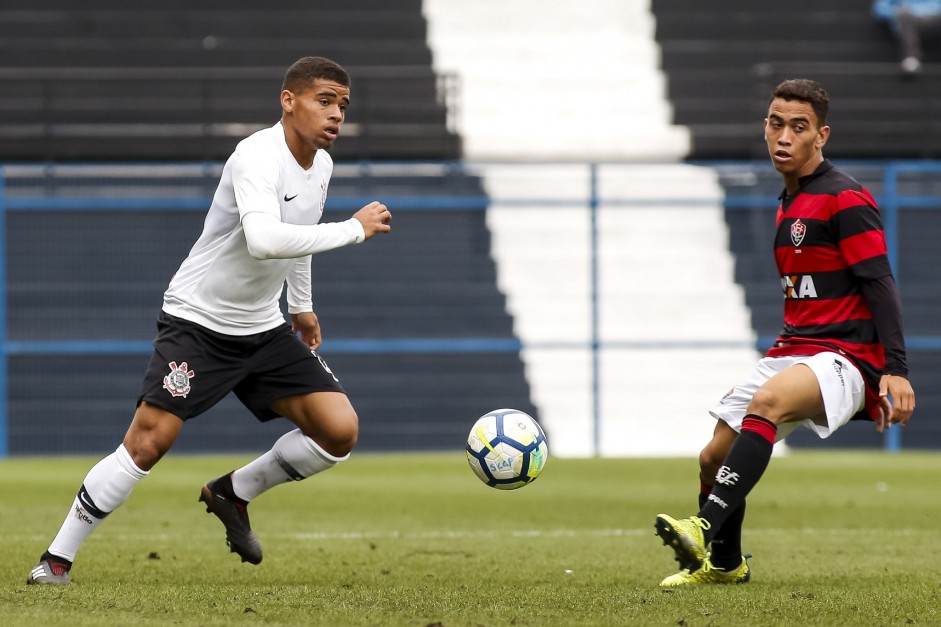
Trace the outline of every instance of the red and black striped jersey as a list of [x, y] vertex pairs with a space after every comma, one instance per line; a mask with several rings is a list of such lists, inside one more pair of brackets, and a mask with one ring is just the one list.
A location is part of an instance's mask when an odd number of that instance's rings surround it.
[[866, 382], [866, 414], [875, 420], [878, 414], [878, 386], [885, 364], [885, 352], [878, 335], [872, 312], [863, 295], [863, 283], [892, 275], [879, 209], [872, 195], [854, 179], [825, 160], [812, 175], [801, 178], [799, 190], [791, 196], [783, 196], [776, 217], [775, 257], [784, 294], [784, 326], [768, 357], [833, 351], [846, 355], [860, 370]]

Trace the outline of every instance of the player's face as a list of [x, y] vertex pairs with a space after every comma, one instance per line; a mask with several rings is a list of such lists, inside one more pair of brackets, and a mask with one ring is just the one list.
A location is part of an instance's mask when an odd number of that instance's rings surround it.
[[295, 135], [305, 148], [312, 152], [318, 149], [331, 147], [339, 134], [349, 102], [350, 88], [326, 79], [316, 79], [311, 85], [299, 92], [283, 91], [281, 95], [282, 108], [284, 112], [283, 121], [290, 134]]
[[810, 103], [793, 100], [775, 99], [770, 103], [768, 116], [765, 120], [765, 137], [769, 153], [774, 166], [784, 177], [786, 181], [796, 183], [797, 178], [811, 174], [823, 160], [822, 149], [829, 135], [829, 126], [818, 127], [817, 117]]

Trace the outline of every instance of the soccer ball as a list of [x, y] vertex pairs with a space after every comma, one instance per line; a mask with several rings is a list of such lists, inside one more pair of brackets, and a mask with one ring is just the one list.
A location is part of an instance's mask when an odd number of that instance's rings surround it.
[[544, 432], [532, 417], [519, 410], [505, 408], [491, 411], [478, 419], [472, 428], [467, 440], [466, 455], [471, 468], [480, 480], [491, 487], [504, 490], [517, 489], [535, 480], [543, 469], [548, 457], [548, 448]]

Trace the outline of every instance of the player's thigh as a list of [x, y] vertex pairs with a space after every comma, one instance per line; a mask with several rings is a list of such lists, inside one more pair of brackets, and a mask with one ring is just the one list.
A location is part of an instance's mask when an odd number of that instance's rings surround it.
[[756, 391], [749, 404], [748, 413], [760, 416], [776, 424], [806, 420], [816, 421], [824, 418], [826, 414], [823, 398], [817, 376], [810, 367], [802, 363], [797, 363], [777, 373]]
[[225, 336], [211, 331], [191, 322], [161, 312], [157, 323], [158, 333], [154, 341], [154, 350], [146, 371], [138, 400], [176, 415], [184, 421], [204, 413], [223, 398], [244, 378], [246, 349], [251, 346], [252, 336], [242, 337]]
[[[233, 390], [241, 402], [261, 421], [267, 421], [282, 416], [290, 418], [296, 422], [306, 423], [309, 418], [315, 420], [316, 409], [320, 402], [310, 403], [296, 399], [275, 405], [278, 400], [293, 397], [302, 397], [312, 393], [338, 393], [346, 397], [339, 380], [324, 358], [301, 342], [286, 324], [261, 335], [256, 350], [251, 357], [249, 373]], [[294, 413], [288, 416], [276, 408], [286, 406]]]
[[[789, 367], [801, 361], [803, 357], [789, 356], [782, 357], [764, 357], [755, 364], [754, 368], [750, 371], [727, 392], [719, 402], [708, 411], [718, 421], [726, 423], [728, 427], [736, 433], [740, 432], [745, 417], [749, 412], [752, 400], [758, 390], [768, 383], [770, 379]], [[707, 453], [712, 452], [714, 456], [720, 457], [719, 463], [724, 459], [720, 446], [725, 444], [722, 439], [716, 439], [714, 434], [714, 444]], [[721, 426], [717, 426], [717, 433], [721, 434]], [[778, 439], [783, 439], [783, 434], [779, 434]]]
[[325, 391], [287, 396], [274, 400], [270, 406], [273, 411], [291, 421], [307, 436], [314, 440], [329, 453], [339, 456], [343, 456], [351, 451], [358, 437], [358, 417], [345, 392]]
[[824, 410], [820, 416], [804, 421], [790, 423], [786, 426], [801, 426], [811, 429], [821, 438], [827, 437], [851, 420], [855, 415], [864, 410], [866, 386], [861, 373], [857, 367], [842, 355], [831, 352], [825, 352], [801, 359], [801, 363], [814, 373], [821, 393]]

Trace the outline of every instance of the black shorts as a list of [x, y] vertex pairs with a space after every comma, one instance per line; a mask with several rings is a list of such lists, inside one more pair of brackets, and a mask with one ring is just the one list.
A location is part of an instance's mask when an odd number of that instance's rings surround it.
[[170, 412], [185, 420], [205, 412], [231, 392], [262, 422], [279, 417], [270, 407], [274, 400], [288, 396], [323, 391], [345, 392], [338, 380], [322, 358], [303, 343], [286, 324], [266, 332], [244, 336], [234, 336], [217, 333], [195, 323], [161, 312], [158, 318], [154, 351], [147, 369], [138, 403], [144, 401]]

